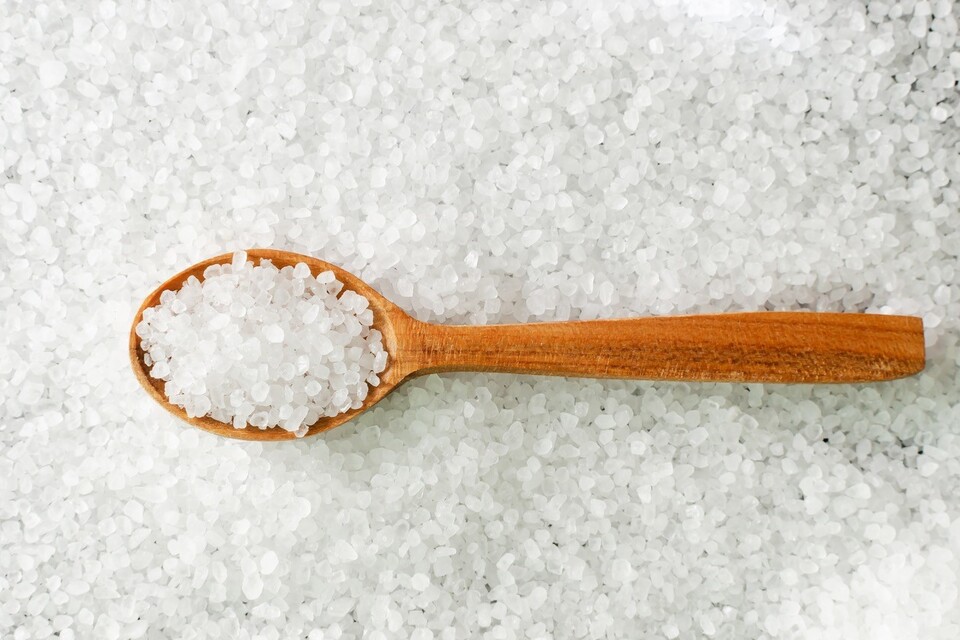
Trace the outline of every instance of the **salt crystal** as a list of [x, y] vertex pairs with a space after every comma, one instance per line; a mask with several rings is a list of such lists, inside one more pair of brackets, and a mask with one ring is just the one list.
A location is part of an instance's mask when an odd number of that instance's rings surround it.
[[101, 177], [101, 173], [98, 167], [90, 163], [84, 163], [79, 167], [78, 174], [81, 185], [85, 188], [94, 188], [99, 184]]
[[809, 106], [809, 101], [808, 96], [805, 90], [801, 88], [794, 91], [788, 96], [788, 107], [791, 112], [797, 114], [805, 113]]
[[467, 146], [473, 149], [480, 149], [483, 143], [483, 138], [482, 134], [475, 130], [470, 129], [464, 132], [464, 141]]
[[698, 447], [709, 439], [709, 433], [707, 429], [701, 426], [689, 431], [687, 438], [691, 446]]
[[624, 559], [618, 559], [613, 561], [611, 575], [616, 582], [623, 583], [627, 582], [632, 578], [633, 570], [629, 561]]
[[57, 60], [47, 60], [40, 63], [38, 71], [39, 75], [40, 83], [44, 88], [52, 88], [61, 84], [66, 77], [67, 69], [63, 63]]
[[279, 343], [283, 341], [284, 337], [284, 332], [283, 328], [277, 325], [268, 325], [263, 328], [263, 334], [267, 341], [271, 343]]
[[242, 582], [242, 590], [244, 597], [251, 601], [260, 598], [264, 586], [263, 581], [259, 573], [250, 573], [252, 574], [245, 575]]
[[26, 382], [21, 388], [17, 397], [18, 402], [28, 405], [36, 404], [42, 397], [44, 390], [44, 385], [33, 382]]
[[423, 591], [429, 586], [430, 582], [429, 577], [423, 573], [419, 573], [414, 575], [411, 579], [411, 585], [415, 590], [419, 591]]
[[260, 562], [260, 568], [263, 574], [268, 575], [275, 571], [279, 564], [279, 559], [277, 554], [272, 550], [268, 550], [262, 555]]
[[865, 483], [861, 482], [849, 487], [846, 491], [846, 495], [854, 499], [863, 500], [869, 499], [872, 493], [869, 486]]
[[315, 169], [303, 163], [294, 165], [287, 171], [287, 177], [292, 187], [300, 189], [306, 187], [314, 180], [315, 174]]

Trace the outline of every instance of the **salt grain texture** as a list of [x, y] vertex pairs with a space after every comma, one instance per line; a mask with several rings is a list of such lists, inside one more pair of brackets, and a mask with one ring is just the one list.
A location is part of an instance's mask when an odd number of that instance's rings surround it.
[[388, 361], [380, 332], [372, 328], [373, 316], [367, 299], [347, 289], [328, 271], [313, 276], [305, 263], [278, 268], [268, 260], [248, 261], [245, 252], [236, 252], [231, 263], [207, 267], [201, 280], [191, 275], [177, 291], [164, 291], [158, 305], [144, 309], [143, 318], [136, 328], [151, 376], [163, 380], [165, 396], [192, 417], [208, 416], [237, 428], [256, 427], [263, 429], [278, 426], [301, 437], [320, 417], [331, 417], [362, 406], [371, 386], [377, 386]]
[[[880, 638], [954, 640], [960, 636], [960, 283], [958, 7], [948, 0], [711, 1], [398, 3], [289, 0], [145, 3], [44, 1], [0, 19], [0, 638], [435, 638], [761, 638]], [[925, 317], [929, 362], [923, 375], [886, 384], [821, 386], [644, 383], [462, 374], [414, 379], [366, 414], [323, 437], [276, 446], [222, 439], [182, 425], [147, 398], [130, 374], [124, 340], [137, 305], [163, 275], [236, 246], [276, 246], [341, 264], [422, 320], [454, 323], [516, 322], [772, 308], [916, 314]], [[41, 64], [60, 60], [58, 68], [41, 84]]]

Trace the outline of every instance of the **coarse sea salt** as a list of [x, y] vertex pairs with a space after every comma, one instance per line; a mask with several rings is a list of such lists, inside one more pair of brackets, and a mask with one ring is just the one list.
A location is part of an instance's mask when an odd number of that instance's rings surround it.
[[278, 426], [301, 437], [320, 417], [331, 417], [361, 406], [371, 387], [377, 386], [388, 359], [379, 330], [373, 328], [373, 313], [366, 298], [348, 289], [329, 271], [313, 276], [305, 263], [279, 268], [270, 261], [249, 262], [245, 252], [236, 252], [231, 263], [206, 267], [202, 280], [190, 276], [178, 291], [164, 291], [157, 306], [144, 309], [143, 319], [136, 327], [151, 375], [164, 381], [164, 392], [171, 402], [183, 408], [190, 417], [209, 416], [238, 428], [255, 427], [264, 429]]
[[[0, 639], [489, 639], [620, 640], [640, 637], [955, 640], [960, 637], [960, 125], [958, 4], [952, 0], [664, 0], [443, 2], [190, 0], [5, 2], [0, 29]], [[237, 441], [182, 426], [139, 389], [126, 358], [130, 317], [161, 275], [232, 247], [271, 246], [342, 264], [421, 321], [482, 324], [772, 309], [916, 314], [924, 318], [929, 361], [922, 375], [879, 385], [681, 384], [464, 374], [417, 377], [358, 418], [320, 437], [275, 444]], [[318, 332], [313, 346], [325, 355], [335, 347]]]

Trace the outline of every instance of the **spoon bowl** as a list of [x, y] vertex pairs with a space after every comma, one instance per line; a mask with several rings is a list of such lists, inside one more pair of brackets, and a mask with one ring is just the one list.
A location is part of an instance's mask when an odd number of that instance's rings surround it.
[[[370, 388], [362, 406], [332, 417], [323, 417], [311, 426], [305, 435], [310, 436], [324, 432], [352, 419], [378, 402], [399, 385], [409, 374], [395, 358], [398, 344], [398, 328], [416, 322], [394, 304], [360, 279], [337, 266], [312, 257], [291, 252], [266, 249], [247, 250], [247, 259], [257, 265], [266, 258], [279, 268], [292, 267], [301, 262], [306, 263], [314, 277], [325, 271], [332, 271], [347, 291], [351, 290], [367, 299], [374, 316], [373, 328], [381, 331], [383, 344], [388, 356], [386, 368], [379, 375], [381, 381], [378, 386]], [[136, 328], [142, 319], [144, 310], [159, 304], [161, 294], [165, 291], [177, 291], [191, 275], [202, 281], [205, 269], [212, 265], [229, 264], [232, 260], [232, 252], [214, 257], [193, 265], [168, 279], [147, 296], [134, 317], [129, 339], [129, 349], [133, 370], [137, 379], [147, 392], [170, 413], [192, 425], [218, 435], [247, 440], [296, 440], [295, 434], [278, 427], [260, 429], [253, 427], [239, 429], [210, 417], [190, 417], [183, 408], [170, 402], [164, 392], [165, 381], [150, 376]]]
[[[432, 324], [416, 320], [363, 281], [339, 267], [309, 256], [278, 250], [248, 249], [248, 261], [270, 260], [280, 268], [306, 262], [314, 276], [331, 270], [344, 287], [366, 298], [373, 313], [373, 327], [381, 332], [388, 360], [379, 385], [371, 388], [361, 407], [332, 417], [323, 417], [307, 429], [306, 436], [320, 434], [350, 420], [377, 403], [411, 376], [443, 371], [473, 371], [611, 378], [710, 382], [813, 383], [855, 383], [885, 381], [918, 373], [926, 365], [922, 319], [915, 317], [871, 314], [773, 311], [475, 326]], [[297, 436], [279, 427], [238, 429], [209, 417], [192, 417], [165, 397], [163, 381], [150, 376], [136, 328], [146, 308], [157, 305], [164, 290], [177, 291], [191, 275], [201, 280], [207, 266], [232, 262], [232, 254], [223, 254], [194, 265], [165, 281], [145, 299], [134, 318], [130, 331], [129, 351], [134, 373], [147, 392], [170, 413], [195, 426], [222, 436], [250, 440], [291, 440]]]

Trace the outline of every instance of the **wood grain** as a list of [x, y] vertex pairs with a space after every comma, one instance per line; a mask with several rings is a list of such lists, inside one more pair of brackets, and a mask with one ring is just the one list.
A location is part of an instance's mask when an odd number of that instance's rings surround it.
[[421, 373], [464, 370], [633, 379], [786, 383], [839, 383], [884, 381], [914, 374], [923, 369], [925, 358], [921, 319], [901, 316], [800, 312], [756, 312], [552, 323], [476, 326], [445, 326], [422, 324], [414, 328], [419, 334], [412, 340], [403, 339], [400, 344], [417, 347], [403, 357], [416, 362]]
[[[884, 381], [914, 374], [923, 370], [925, 359], [922, 321], [916, 317], [804, 312], [764, 312], [480, 326], [435, 325], [415, 320], [364, 282], [335, 265], [303, 255], [267, 249], [251, 249], [247, 256], [256, 263], [267, 258], [282, 267], [305, 261], [314, 275], [330, 269], [347, 288], [367, 297], [374, 314], [374, 327], [382, 331], [389, 360], [380, 385], [372, 389], [363, 406], [335, 417], [321, 419], [306, 432], [313, 436], [347, 422], [378, 402], [408, 378], [432, 372], [477, 371], [594, 377], [700, 381], [832, 383]], [[135, 376], [148, 393], [169, 412], [194, 426], [223, 436], [251, 440], [290, 440], [296, 436], [282, 429], [238, 429], [210, 418], [192, 418], [165, 398], [163, 381], [150, 377], [136, 330], [146, 308], [156, 305], [163, 290], [177, 290], [191, 274], [199, 279], [208, 265], [230, 263], [233, 254], [224, 254], [196, 264], [172, 277], [147, 296], [132, 322], [128, 349]]]

